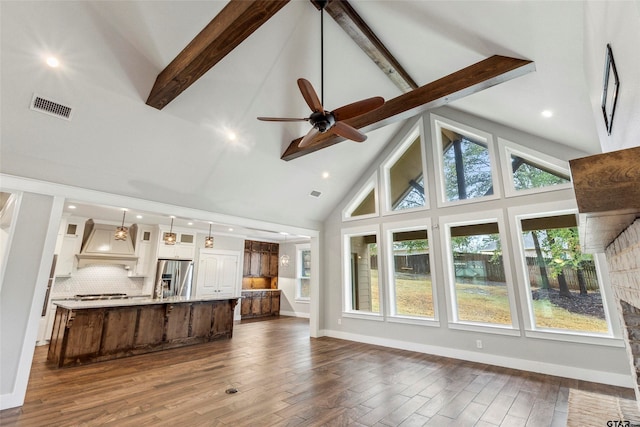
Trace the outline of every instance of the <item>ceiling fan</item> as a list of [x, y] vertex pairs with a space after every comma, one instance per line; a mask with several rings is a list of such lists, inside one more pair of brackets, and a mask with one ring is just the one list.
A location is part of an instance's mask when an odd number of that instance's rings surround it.
[[[258, 117], [258, 120], [267, 121], [289, 122], [294, 121], [308, 121], [312, 126], [311, 130], [303, 137], [298, 146], [302, 148], [311, 145], [316, 135], [327, 132], [361, 143], [367, 139], [366, 135], [343, 121], [371, 111], [382, 106], [385, 102], [382, 97], [373, 97], [361, 100], [338, 108], [332, 111], [325, 110], [323, 102], [318, 96], [311, 83], [303, 78], [298, 78], [297, 84], [304, 99], [312, 111], [311, 115], [306, 118], [292, 118]], [[321, 92], [323, 96], [323, 41], [324, 37], [323, 30], [323, 16], [324, 8], [329, 1], [318, 1], [321, 13]]]

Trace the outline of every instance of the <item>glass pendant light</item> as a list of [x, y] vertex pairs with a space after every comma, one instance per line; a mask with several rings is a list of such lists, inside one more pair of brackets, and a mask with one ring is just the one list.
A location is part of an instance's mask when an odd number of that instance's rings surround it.
[[169, 233], [164, 233], [164, 241], [165, 245], [175, 245], [176, 241], [176, 233], [173, 233], [172, 230], [174, 217], [172, 215], [171, 220], [170, 230]]
[[214, 247], [214, 239], [211, 235], [211, 231], [212, 225], [210, 222], [209, 229], [209, 233], [208, 237], [205, 238], [205, 248], [209, 249]]
[[[282, 267], [287, 268], [289, 265], [290, 259], [289, 255], [285, 254], [281, 255], [280, 259], [280, 263]], [[286, 244], [286, 238], [287, 240], [286, 233], [281, 233], [284, 234], [285, 239], [284, 244]]]
[[116, 240], [122, 241], [126, 241], [128, 234], [128, 228], [124, 226], [125, 217], [126, 213], [126, 209], [123, 209], [123, 213], [122, 224], [120, 227], [116, 227], [114, 238]]

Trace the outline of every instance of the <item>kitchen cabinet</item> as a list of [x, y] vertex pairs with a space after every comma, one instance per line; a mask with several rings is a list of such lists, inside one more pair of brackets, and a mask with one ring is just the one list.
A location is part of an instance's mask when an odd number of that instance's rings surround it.
[[196, 282], [196, 297], [210, 296], [223, 297], [230, 297], [234, 295], [238, 296], [241, 281], [240, 276], [240, 252], [206, 249], [202, 249], [200, 252]]
[[159, 233], [157, 257], [161, 259], [194, 259], [195, 251], [195, 233], [191, 232], [182, 232], [174, 229], [173, 231], [176, 235], [176, 243], [173, 245], [166, 245], [164, 241], [164, 236], [170, 231], [161, 229]]
[[76, 255], [80, 252], [82, 241], [81, 235], [83, 234], [85, 223], [83, 219], [70, 217], [61, 224], [56, 245], [57, 254], [58, 254], [55, 272], [55, 276], [70, 276], [74, 271], [76, 264]]
[[132, 239], [135, 239], [135, 254], [138, 258], [134, 269], [130, 272], [130, 276], [147, 277], [154, 273], [150, 270], [155, 264], [155, 256], [154, 247], [156, 243], [155, 233], [153, 227], [135, 224], [130, 227], [130, 234]]
[[279, 245], [274, 243], [246, 240], [245, 243], [243, 277], [278, 277], [278, 257]]
[[279, 316], [280, 306], [281, 290], [243, 290], [241, 296], [242, 296], [241, 307], [241, 314], [242, 318], [252, 318], [274, 316]]

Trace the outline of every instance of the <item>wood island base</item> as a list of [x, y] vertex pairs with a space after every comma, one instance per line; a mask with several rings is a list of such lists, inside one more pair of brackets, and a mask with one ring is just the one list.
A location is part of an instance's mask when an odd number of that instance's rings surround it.
[[47, 359], [49, 363], [57, 367], [65, 367], [109, 360], [173, 348], [219, 340], [232, 338], [234, 311], [238, 298], [227, 299], [172, 301], [155, 301], [114, 304], [78, 304], [74, 302], [58, 304]]

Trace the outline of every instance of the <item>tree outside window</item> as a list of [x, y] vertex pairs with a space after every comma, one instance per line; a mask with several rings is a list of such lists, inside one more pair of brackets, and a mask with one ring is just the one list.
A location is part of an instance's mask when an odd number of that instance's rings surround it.
[[527, 276], [533, 309], [534, 326], [538, 329], [554, 329], [605, 334], [609, 332], [608, 322], [606, 318], [593, 255], [583, 253], [581, 249], [575, 215], [571, 214], [521, 220], [523, 248], [527, 269]]
[[309, 246], [304, 244], [304, 248], [299, 248], [297, 251], [297, 264], [298, 268], [297, 281], [296, 299], [307, 300], [310, 298], [310, 284], [311, 262], [311, 250], [305, 247]]

